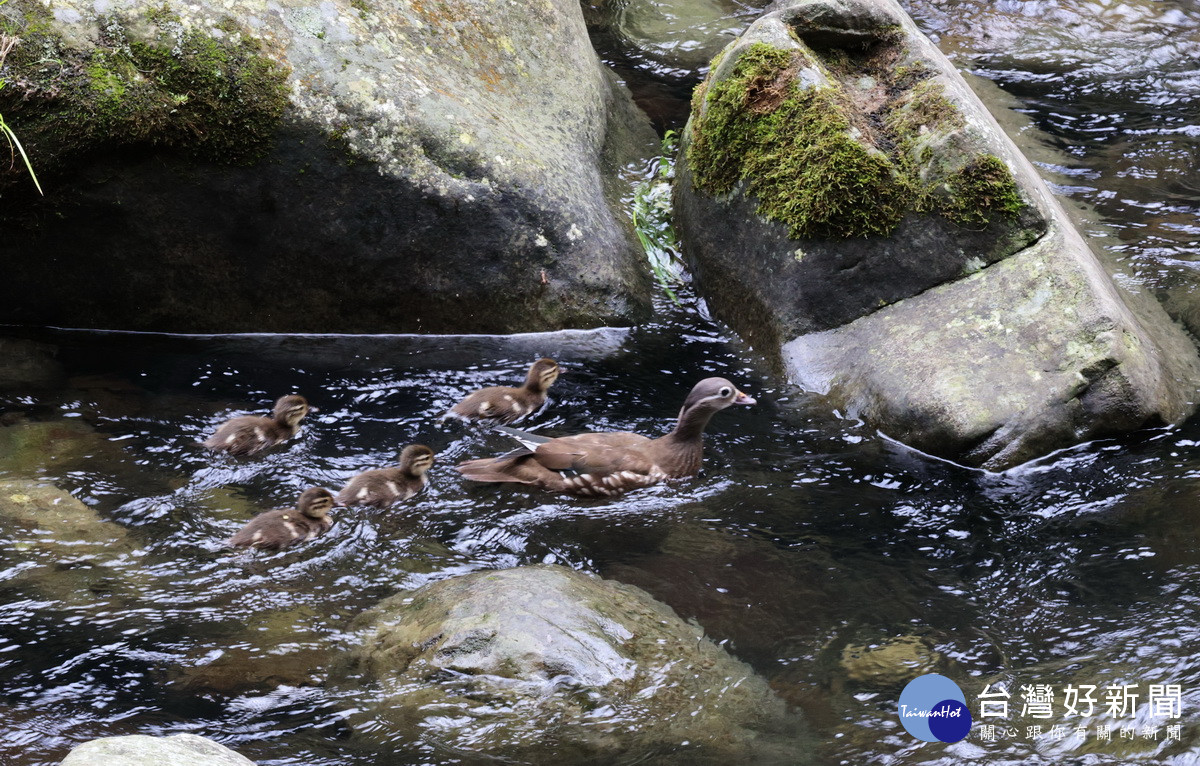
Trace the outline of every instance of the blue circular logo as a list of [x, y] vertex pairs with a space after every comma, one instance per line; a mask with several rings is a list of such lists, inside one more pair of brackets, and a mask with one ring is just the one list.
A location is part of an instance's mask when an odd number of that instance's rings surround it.
[[939, 674], [925, 674], [910, 681], [902, 691], [899, 700], [899, 714], [902, 725], [909, 734], [921, 740], [929, 742], [957, 742], [965, 738], [969, 732], [972, 721], [964, 694], [954, 681]]

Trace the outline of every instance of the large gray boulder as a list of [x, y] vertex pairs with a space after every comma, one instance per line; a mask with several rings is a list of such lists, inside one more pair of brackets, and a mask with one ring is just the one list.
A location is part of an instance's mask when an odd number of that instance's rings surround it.
[[441, 745], [519, 762], [631, 762], [654, 755], [656, 763], [795, 763], [801, 721], [791, 715], [760, 677], [642, 590], [557, 566], [541, 565], [470, 574], [442, 581], [390, 598], [359, 620], [366, 640], [352, 652], [344, 688], [359, 710], [349, 723], [372, 738], [419, 737]]
[[677, 221], [701, 289], [721, 317], [764, 353], [775, 357], [793, 382], [827, 396], [830, 405], [924, 451], [998, 471], [1083, 440], [1155, 424], [1177, 423], [1193, 412], [1200, 362], [1189, 339], [1150, 297], [1116, 285], [1033, 169], [948, 62], [893, 0], [798, 0], [777, 4], [723, 52], [697, 93], [683, 144], [676, 195]]
[[156, 737], [141, 735], [110, 737], [90, 741], [74, 748], [59, 766], [254, 766], [254, 762], [215, 742], [193, 734], [179, 734], [168, 737]]
[[620, 203], [619, 167], [653, 154], [658, 146], [648, 122], [590, 47], [578, 4], [565, 0], [392, 4], [361, 0], [285, 3], [185, 0], [62, 0], [49, 7], [37, 0], [12, 0], [0, 7], [0, 32], [22, 38], [4, 63], [0, 113], [20, 135], [48, 194], [37, 199], [22, 167], [0, 170], [5, 234], [0, 250], [8, 274], [0, 288], [0, 322], [179, 330], [504, 332], [630, 324], [648, 313], [650, 290], [645, 260]]

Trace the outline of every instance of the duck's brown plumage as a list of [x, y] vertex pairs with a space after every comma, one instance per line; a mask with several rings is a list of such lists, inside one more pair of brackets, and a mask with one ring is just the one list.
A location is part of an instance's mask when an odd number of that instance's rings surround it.
[[409, 499], [423, 489], [426, 483], [426, 472], [434, 463], [434, 451], [423, 445], [408, 445], [400, 454], [398, 467], [369, 470], [354, 476], [337, 495], [336, 500], [339, 505], [364, 505], [382, 508]]
[[687, 396], [674, 431], [655, 440], [629, 432], [588, 433], [548, 440], [521, 454], [469, 461], [456, 467], [468, 479], [489, 482], [512, 482], [530, 485], [549, 491], [588, 496], [611, 496], [666, 480], [694, 475], [700, 470], [703, 448], [702, 433], [713, 414], [733, 404], [754, 404], [755, 400], [737, 390], [733, 384], [722, 378], [709, 378], [699, 382]]
[[443, 417], [456, 418], [464, 420], [506, 424], [517, 422], [532, 414], [542, 407], [546, 400], [546, 392], [559, 376], [559, 365], [553, 359], [541, 358], [532, 365], [522, 386], [518, 387], [497, 386], [477, 390], [452, 407]]
[[242, 416], [233, 418], [221, 425], [213, 435], [202, 443], [210, 450], [227, 452], [232, 455], [243, 456], [255, 454], [291, 438], [299, 431], [301, 419], [311, 410], [305, 398], [297, 395], [288, 395], [277, 400], [272, 415], [263, 417], [255, 416]]
[[322, 488], [308, 488], [300, 495], [296, 508], [276, 509], [259, 514], [227, 542], [234, 547], [248, 547], [266, 550], [279, 550], [294, 544], [312, 539], [326, 532], [333, 525], [327, 514], [334, 505], [334, 498], [330, 492]]

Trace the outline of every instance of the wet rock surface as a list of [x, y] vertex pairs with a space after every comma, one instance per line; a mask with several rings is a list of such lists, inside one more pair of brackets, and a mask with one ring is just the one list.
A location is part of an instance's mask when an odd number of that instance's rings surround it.
[[[640, 248], [620, 204], [622, 167], [652, 153], [656, 143], [649, 124], [590, 48], [578, 4], [555, 2], [494, 6], [472, 1], [395, 7], [355, 1], [300, 7], [130, 0], [96, 9], [90, 2], [59, 3], [51, 11], [33, 0], [19, 0], [0, 8], [2, 30], [23, 39], [8, 57], [0, 112], [23, 125], [21, 138], [55, 195], [34, 200], [26, 178], [13, 169], [0, 178], [12, 191], [1, 252], [13, 277], [0, 288], [0, 321], [112, 328], [205, 331], [385, 331], [506, 332], [629, 324], [647, 314], [650, 287]], [[42, 223], [52, 209], [55, 226]]]
[[726, 50], [697, 95], [685, 142], [675, 206], [701, 289], [742, 336], [779, 359], [792, 381], [829, 397], [829, 404], [922, 451], [998, 471], [1083, 440], [1155, 424], [1178, 423], [1195, 409], [1189, 395], [1200, 379], [1200, 361], [1190, 341], [1153, 300], [1136, 291], [1118, 288], [1032, 168], [945, 59], [892, 1], [814, 1], [779, 4]]
[[191, 734], [180, 734], [165, 738], [137, 735], [105, 738], [91, 741], [77, 747], [61, 762], [61, 766], [161, 766], [186, 763], [192, 766], [254, 766], [253, 762], [230, 749], [203, 737]]
[[370, 738], [414, 731], [443, 745], [531, 763], [551, 752], [558, 761], [588, 763], [616, 757], [639, 759], [673, 746], [664, 763], [726, 763], [755, 754], [759, 763], [795, 762], [796, 752], [778, 748], [804, 728], [759, 677], [643, 591], [558, 566], [540, 565], [454, 577], [387, 600], [359, 620], [366, 632], [364, 644], [353, 651], [344, 685], [362, 683], [365, 691], [350, 694], [363, 709], [349, 718], [351, 725]]

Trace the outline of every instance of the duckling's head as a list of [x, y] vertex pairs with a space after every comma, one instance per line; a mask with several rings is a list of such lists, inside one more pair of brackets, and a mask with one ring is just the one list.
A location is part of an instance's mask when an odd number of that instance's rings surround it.
[[706, 412], [711, 414], [735, 404], [744, 405], [751, 405], [756, 404], [756, 400], [740, 391], [730, 382], [723, 378], [713, 377], [702, 380], [694, 386], [685, 401], [680, 413], [681, 420], [686, 413], [697, 412]]
[[315, 487], [304, 490], [297, 501], [297, 510], [304, 515], [316, 519], [321, 519], [326, 517], [335, 504], [334, 496], [327, 489]]
[[417, 444], [405, 446], [400, 455], [399, 462], [400, 469], [409, 475], [420, 477], [435, 463], [435, 453], [429, 447]]
[[275, 419], [286, 424], [290, 427], [295, 427], [306, 415], [311, 409], [307, 401], [303, 396], [295, 395], [289, 395], [280, 398], [275, 404], [273, 414]]
[[526, 385], [536, 391], [545, 391], [555, 382], [560, 372], [560, 367], [554, 359], [543, 358], [536, 361], [531, 367], [527, 376]]

